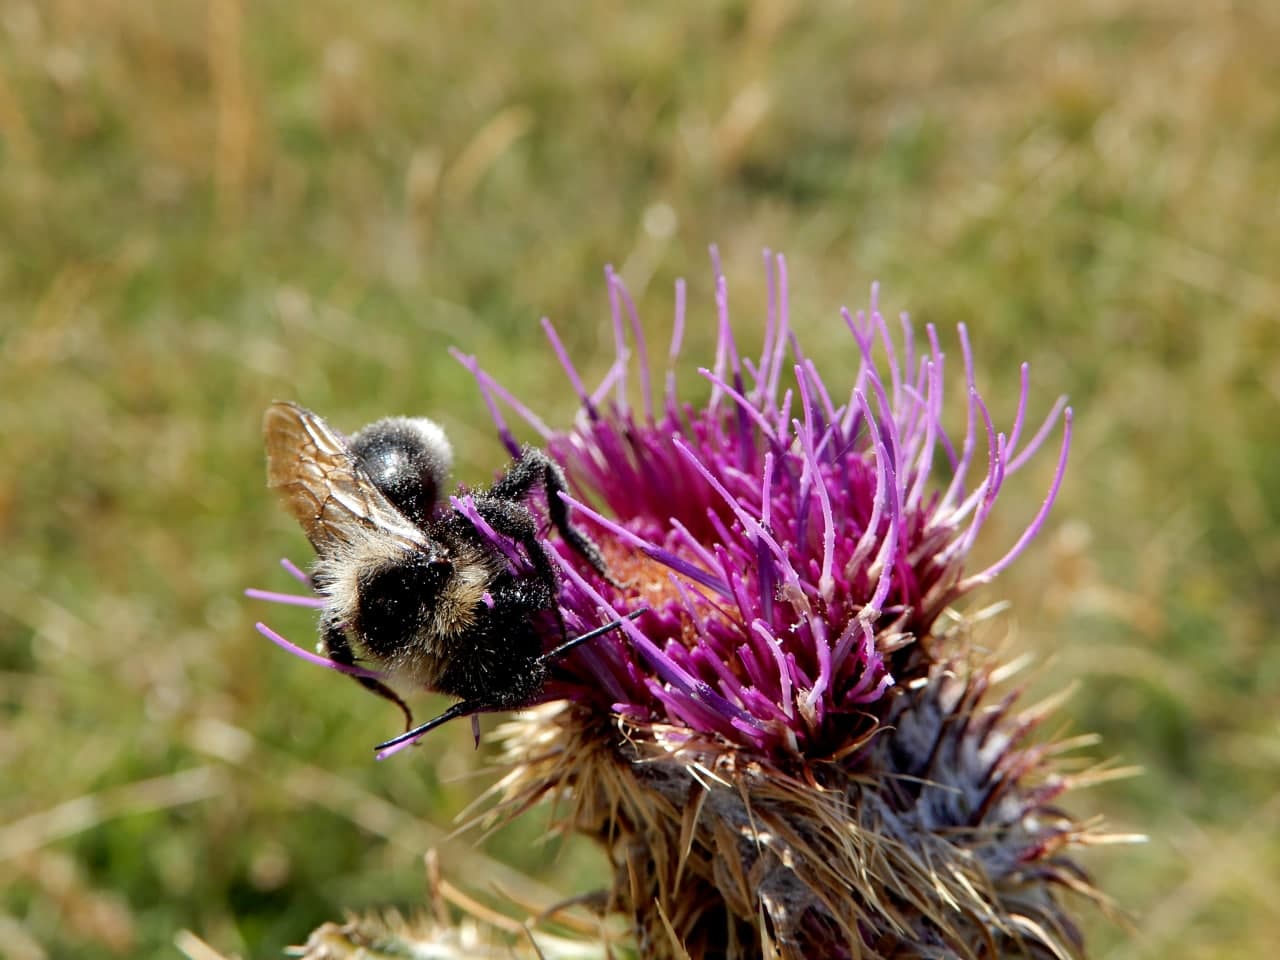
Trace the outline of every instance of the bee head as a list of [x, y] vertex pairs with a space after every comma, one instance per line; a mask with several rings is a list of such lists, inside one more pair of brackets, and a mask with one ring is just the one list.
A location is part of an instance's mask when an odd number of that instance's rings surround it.
[[451, 446], [439, 425], [426, 418], [395, 417], [382, 419], [365, 427], [350, 438], [349, 449], [369, 478], [402, 514], [421, 527], [430, 519], [452, 466], [453, 456]]

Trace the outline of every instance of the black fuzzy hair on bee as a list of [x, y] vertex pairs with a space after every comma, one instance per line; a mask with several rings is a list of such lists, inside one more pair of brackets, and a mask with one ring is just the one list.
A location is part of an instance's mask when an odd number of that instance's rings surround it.
[[[409, 731], [378, 746], [382, 751], [415, 739], [446, 720], [478, 712], [522, 707], [538, 701], [552, 664], [573, 647], [621, 624], [617, 620], [583, 636], [567, 639], [557, 604], [559, 578], [527, 499], [541, 488], [553, 529], [603, 578], [610, 578], [596, 544], [571, 524], [561, 493], [567, 487], [563, 473], [541, 450], [528, 446], [493, 486], [470, 495], [477, 515], [494, 532], [522, 546], [530, 567], [516, 572], [502, 551], [463, 513], [439, 502], [452, 465], [452, 451], [441, 427], [427, 419], [393, 418], [376, 421], [347, 440], [317, 415], [293, 403], [276, 402], [264, 417], [269, 486], [276, 489], [317, 552], [312, 582], [327, 602], [320, 619], [321, 649], [334, 662], [347, 666], [368, 662], [391, 680], [460, 698], [446, 713], [413, 729], [410, 710], [398, 694], [379, 679], [357, 675], [358, 682], [402, 708]], [[547, 612], [558, 622], [562, 644], [544, 654], [543, 639]]]

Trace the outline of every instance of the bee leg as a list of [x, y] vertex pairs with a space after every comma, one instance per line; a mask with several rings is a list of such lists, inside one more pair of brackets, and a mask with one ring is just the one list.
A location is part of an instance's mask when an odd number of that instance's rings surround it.
[[[477, 716], [480, 712], [497, 708], [510, 708], [519, 704], [483, 699], [470, 698], [456, 702], [441, 714], [399, 735], [377, 745], [374, 750], [382, 757], [388, 751], [419, 739], [435, 728], [460, 717], [471, 716], [473, 720], [472, 729], [478, 740]], [[562, 657], [575, 647], [619, 627], [624, 622], [620, 618], [565, 642], [555, 649], [539, 657], [536, 662], [539, 668], [543, 669]], [[634, 620], [649, 611], [647, 607], [628, 614], [624, 619]]]
[[561, 659], [578, 646], [622, 626], [624, 620], [635, 620], [650, 610], [647, 606], [627, 614], [624, 618], [617, 619], [568, 640], [542, 656], [539, 660], [545, 665], [550, 665]]
[[525, 550], [537, 573], [533, 578], [524, 582], [522, 588], [524, 596], [519, 598], [519, 606], [528, 609], [530, 613], [548, 609], [554, 613], [559, 629], [558, 636], [565, 637], [566, 629], [556, 599], [556, 585], [559, 581], [556, 569], [539, 537], [536, 523], [528, 508], [518, 501], [497, 497], [491, 493], [476, 501], [477, 512], [497, 532], [519, 543]]
[[507, 474], [493, 485], [489, 494], [502, 499], [518, 502], [523, 500], [534, 487], [540, 484], [546, 495], [549, 515], [553, 525], [567, 543], [580, 555], [605, 579], [616, 586], [609, 574], [603, 558], [598, 548], [589, 538], [570, 523], [567, 506], [558, 494], [567, 491], [567, 482], [562, 469], [541, 450], [531, 446], [525, 446], [519, 459], [515, 461]]
[[411, 741], [415, 741], [433, 729], [454, 719], [472, 714], [484, 709], [484, 705], [475, 701], [467, 700], [457, 702], [439, 715], [397, 736], [377, 745], [374, 749], [379, 753], [389, 750]]
[[[348, 666], [357, 666], [354, 653], [346, 636], [335, 624], [325, 624], [321, 641], [327, 656], [335, 662]], [[375, 694], [394, 703], [404, 713], [406, 730], [413, 726], [413, 717], [411, 711], [398, 694], [385, 684], [371, 677], [353, 676], [353, 679]]]

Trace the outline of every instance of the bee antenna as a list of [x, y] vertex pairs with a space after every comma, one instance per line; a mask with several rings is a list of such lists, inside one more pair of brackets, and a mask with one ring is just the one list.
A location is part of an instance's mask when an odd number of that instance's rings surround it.
[[549, 665], [561, 659], [575, 648], [580, 645], [618, 628], [627, 620], [633, 621], [649, 611], [649, 607], [644, 607], [627, 614], [624, 618], [617, 619], [571, 639], [565, 642], [558, 647], [543, 655], [539, 660], [545, 665]]

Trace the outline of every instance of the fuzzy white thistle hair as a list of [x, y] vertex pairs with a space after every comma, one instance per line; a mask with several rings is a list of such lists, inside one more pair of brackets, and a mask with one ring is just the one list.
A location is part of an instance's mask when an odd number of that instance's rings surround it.
[[[517, 457], [522, 449], [498, 409], [502, 402], [529, 426], [568, 479], [572, 516], [604, 553], [609, 579], [558, 538], [547, 541], [559, 571], [558, 617], [547, 617], [545, 649], [609, 620], [622, 627], [577, 648], [558, 663], [536, 707], [501, 728], [508, 773], [498, 786], [495, 816], [513, 816], [546, 797], [556, 803], [558, 828], [596, 838], [612, 864], [615, 880], [601, 904], [628, 919], [641, 957], [916, 957], [1081, 956], [1084, 948], [1062, 892], [1101, 899], [1069, 854], [1111, 838], [1054, 805], [1064, 791], [1116, 771], [1069, 772], [1054, 758], [1083, 740], [1033, 743], [1028, 739], [1050, 708], [1014, 709], [1015, 693], [993, 702], [987, 693], [1008, 671], [970, 640], [970, 622], [950, 605], [1007, 567], [1041, 530], [1063, 479], [1071, 435], [1071, 410], [1059, 399], [1037, 429], [1027, 428], [1028, 374], [1012, 421], [1001, 429], [977, 390], [967, 332], [960, 327], [966, 430], [954, 437], [943, 427], [944, 355], [932, 325], [919, 346], [905, 315], [894, 328], [882, 315], [874, 287], [869, 310], [841, 315], [862, 361], [836, 388], [789, 328], [786, 261], [766, 252], [769, 298], [763, 345], [749, 356], [740, 351], [729, 323], [726, 283], [716, 267], [718, 342], [705, 405], [680, 400], [671, 366], [680, 351], [686, 317], [684, 286], [677, 284], [675, 325], [659, 395], [638, 313], [618, 276], [606, 272], [618, 355], [601, 386], [588, 392], [548, 321], [543, 326], [582, 407], [571, 429], [554, 430], [465, 355], [506, 446]], [[1031, 458], [1060, 423], [1058, 463], [1043, 504], [1001, 560], [969, 572], [968, 555], [1006, 480]], [[483, 523], [469, 497], [451, 502], [499, 547], [516, 577], [532, 571], [528, 554]], [[640, 407], [632, 407], [629, 378], [638, 370]]]

